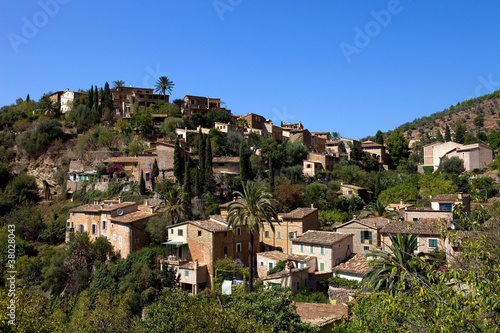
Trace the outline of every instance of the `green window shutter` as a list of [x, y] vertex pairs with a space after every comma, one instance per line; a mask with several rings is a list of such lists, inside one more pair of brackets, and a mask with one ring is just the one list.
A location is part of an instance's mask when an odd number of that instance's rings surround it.
[[320, 263], [320, 271], [324, 271], [325, 269], [325, 264], [324, 263]]
[[310, 253], [314, 253], [314, 250], [313, 252], [314, 248], [312, 244], [310, 247]]
[[372, 234], [371, 230], [368, 234], [369, 238], [369, 244], [372, 244]]
[[321, 246], [321, 252], [319, 253], [324, 254], [324, 248], [325, 250], [324, 246]]
[[300, 251], [303, 252], [304, 252], [304, 245], [302, 244], [300, 244]]
[[361, 243], [364, 243], [365, 239], [364, 238], [364, 231], [361, 231]]

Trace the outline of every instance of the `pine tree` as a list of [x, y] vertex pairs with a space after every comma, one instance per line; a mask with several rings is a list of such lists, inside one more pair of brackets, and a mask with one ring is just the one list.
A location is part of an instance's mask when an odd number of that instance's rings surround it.
[[210, 136], [207, 136], [206, 141], [205, 164], [204, 162], [205, 170], [205, 192], [209, 192], [213, 181], [213, 176], [212, 159], [213, 161], [212, 154], [211, 143]]
[[179, 185], [182, 185], [183, 181], [182, 176], [181, 153], [178, 139], [177, 137], [175, 141], [174, 154], [174, 163], [173, 167], [174, 175]]
[[269, 154], [269, 160], [268, 164], [269, 168], [269, 191], [270, 193], [274, 193], [274, 182], [275, 184], [274, 177], [274, 171], [271, 154]]
[[440, 130], [441, 129], [437, 129], [436, 134], [436, 141], [440, 142], [444, 142], [444, 139]]
[[445, 135], [444, 139], [446, 143], [447, 142], [451, 141], [451, 134], [450, 129], [447, 123], [445, 130]]
[[141, 175], [139, 187], [141, 196], [142, 195], [144, 195], [146, 191], [146, 187], [145, 182], [143, 171], [141, 169]]

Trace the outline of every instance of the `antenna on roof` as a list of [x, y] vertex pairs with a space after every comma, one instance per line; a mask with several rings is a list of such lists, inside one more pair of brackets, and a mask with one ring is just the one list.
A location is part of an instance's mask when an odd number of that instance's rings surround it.
[[123, 216], [123, 212], [124, 213], [122, 209], [117, 209], [117, 215], [121, 216], [122, 214]]

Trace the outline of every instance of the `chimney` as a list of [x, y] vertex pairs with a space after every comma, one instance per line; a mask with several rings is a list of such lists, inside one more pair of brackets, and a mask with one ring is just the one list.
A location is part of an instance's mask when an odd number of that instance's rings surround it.
[[311, 204], [311, 208], [314, 208], [314, 204], [312, 202]]
[[198, 262], [197, 258], [194, 262], [194, 269], [197, 270], [198, 270]]
[[122, 198], [120, 195], [118, 198], [118, 202], [119, 204], [122, 203]]
[[353, 215], [353, 219], [356, 220], [357, 219], [357, 215]]
[[400, 201], [400, 205], [404, 205], [404, 201], [402, 198]]
[[104, 207], [104, 204], [101, 204], [100, 207], [101, 211]]
[[148, 200], [145, 200], [145, 205], [148, 206], [149, 205]]
[[233, 201], [236, 201], [236, 197], [233, 197]]
[[154, 206], [151, 206], [150, 210], [151, 214], [154, 214]]
[[458, 199], [463, 199], [463, 194], [461, 191], [458, 195]]
[[69, 91], [69, 88], [67, 88], [67, 91]]

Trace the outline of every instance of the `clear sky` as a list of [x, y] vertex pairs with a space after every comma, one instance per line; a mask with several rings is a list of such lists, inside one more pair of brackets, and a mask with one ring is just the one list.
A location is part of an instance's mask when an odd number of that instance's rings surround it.
[[175, 83], [171, 99], [180, 98], [187, 94], [220, 97], [235, 114], [258, 113], [276, 122], [301, 122], [311, 131], [337, 131], [343, 136], [356, 139], [394, 128], [408, 121], [442, 110], [459, 101], [491, 92], [500, 87], [500, 1], [484, 1], [304, 1], [289, 0], [127, 1], [93, 1], [59, 0], [21, 1], [0, 0], [0, 105], [10, 104], [29, 93], [32, 99], [38, 99], [47, 91], [89, 89], [91, 85], [103, 86], [106, 81], [124, 80], [128, 86], [152, 87], [159, 76], [166, 75]]

